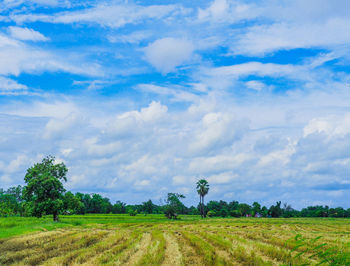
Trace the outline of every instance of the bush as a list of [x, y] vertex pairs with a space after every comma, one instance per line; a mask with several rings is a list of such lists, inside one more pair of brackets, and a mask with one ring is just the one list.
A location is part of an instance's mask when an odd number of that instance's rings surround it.
[[220, 214], [221, 217], [227, 217], [228, 215], [228, 211], [225, 209], [221, 209]]
[[131, 208], [128, 212], [129, 215], [132, 216], [136, 216], [137, 214], [137, 210], [132, 210]]
[[234, 217], [238, 217], [242, 216], [241, 212], [238, 210], [233, 210], [230, 212], [230, 216]]
[[212, 217], [216, 216], [216, 212], [212, 210], [210, 210], [207, 214], [208, 217]]

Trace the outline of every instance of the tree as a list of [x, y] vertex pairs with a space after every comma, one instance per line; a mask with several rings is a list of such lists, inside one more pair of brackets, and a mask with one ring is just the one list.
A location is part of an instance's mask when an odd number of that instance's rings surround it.
[[23, 191], [23, 196], [26, 201], [30, 203], [31, 214], [37, 217], [41, 217], [46, 214], [53, 214], [53, 220], [58, 222], [59, 218], [58, 215], [64, 207], [63, 200], [63, 194], [65, 190], [61, 181], [67, 181], [66, 175], [68, 170], [64, 163], [55, 164], [55, 157], [51, 156], [48, 156], [43, 159], [41, 163], [37, 163], [28, 169], [24, 179], [26, 184]]
[[168, 193], [165, 207], [164, 212], [165, 216], [169, 219], [176, 219], [179, 213], [183, 213], [185, 208], [186, 208], [182, 202], [181, 203], [180, 198], [185, 198], [185, 196], [181, 194], [175, 193]]
[[241, 203], [238, 205], [238, 209], [243, 217], [244, 216], [245, 216], [251, 213], [251, 209], [250, 205], [249, 205], [245, 203]]
[[142, 210], [146, 213], [151, 214], [153, 213], [154, 205], [151, 200], [146, 201], [148, 202], [143, 202], [142, 206]]
[[202, 218], [205, 218], [204, 202], [204, 196], [208, 193], [209, 189], [209, 185], [207, 181], [205, 179], [201, 179], [195, 184], [197, 185], [196, 188], [198, 193], [200, 197], [200, 210]]
[[261, 206], [258, 202], [254, 202], [252, 205], [253, 216], [258, 215], [256, 214], [261, 214]]
[[281, 202], [282, 201], [278, 201], [275, 206], [273, 205], [271, 206], [269, 210], [269, 214], [273, 217], [280, 217], [282, 215]]
[[126, 204], [120, 201], [115, 201], [117, 202], [113, 205], [112, 212], [117, 214], [126, 213]]
[[72, 192], [69, 191], [64, 194], [63, 200], [65, 213], [70, 214], [77, 214], [82, 212], [80, 211], [84, 208], [84, 204], [80, 201], [79, 197], [75, 196]]

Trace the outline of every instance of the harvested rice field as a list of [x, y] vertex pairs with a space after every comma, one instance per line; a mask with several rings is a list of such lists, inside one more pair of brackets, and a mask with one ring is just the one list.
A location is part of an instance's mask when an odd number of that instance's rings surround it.
[[252, 218], [208, 218], [203, 220], [195, 216], [188, 216], [176, 221], [170, 221], [159, 215], [154, 215], [130, 217], [125, 215], [87, 215], [83, 216], [69, 216], [61, 217], [61, 223], [52, 223], [49, 217], [41, 219], [27, 218], [0, 218], [0, 265], [98, 265], [102, 264], [111, 265], [318, 265], [350, 265], [350, 220], [342, 219], [274, 219]]

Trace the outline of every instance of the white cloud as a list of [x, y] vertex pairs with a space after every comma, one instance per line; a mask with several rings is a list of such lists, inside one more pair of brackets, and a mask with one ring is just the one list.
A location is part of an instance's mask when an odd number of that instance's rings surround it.
[[6, 172], [8, 173], [12, 173], [17, 172], [20, 167], [25, 166], [29, 163], [29, 161], [26, 155], [22, 154], [16, 157], [16, 159], [12, 160], [6, 168]]
[[243, 121], [236, 122], [233, 117], [227, 114], [217, 113], [206, 113], [203, 117], [201, 122], [193, 137], [194, 137], [189, 147], [189, 151], [195, 153], [207, 153], [233, 144], [233, 142], [241, 137], [247, 128], [247, 124]]
[[152, 84], [138, 84], [137, 89], [147, 93], [151, 93], [160, 95], [171, 96], [173, 101], [186, 102], [192, 102], [198, 99], [198, 96], [192, 93], [186, 91], [186, 88], [182, 88], [178, 86], [177, 88], [171, 88], [159, 86]]
[[262, 82], [254, 80], [250, 80], [252, 81], [249, 81], [245, 83], [248, 88], [258, 91], [262, 91], [262, 90], [266, 89], [267, 86]]
[[319, 118], [315, 118], [310, 121], [304, 128], [304, 137], [306, 137], [311, 134], [316, 133], [323, 133], [330, 136], [340, 136], [344, 137], [346, 135], [350, 133], [350, 113], [346, 113], [343, 117], [331, 116]]
[[9, 31], [12, 37], [19, 40], [40, 41], [48, 41], [49, 39], [43, 35], [41, 33], [34, 30], [33, 29], [10, 26], [9, 29]]
[[318, 23], [297, 24], [277, 23], [269, 25], [253, 26], [247, 32], [240, 36], [237, 42], [231, 48], [234, 54], [257, 55], [261, 55], [280, 50], [288, 50], [298, 48], [330, 48], [344, 45], [350, 42], [350, 35], [347, 30], [350, 26], [350, 20], [347, 18], [333, 18], [324, 22]]
[[165, 74], [174, 71], [176, 67], [181, 65], [191, 59], [194, 48], [193, 44], [189, 41], [184, 39], [168, 38], [165, 38], [157, 40], [145, 48], [145, 59], [159, 71]]
[[[255, 200], [271, 203], [276, 199], [291, 202], [295, 208], [303, 204], [299, 199], [307, 189], [310, 197], [318, 198], [309, 188], [321, 182], [325, 184], [331, 175], [341, 182], [348, 180], [346, 174], [350, 168], [347, 151], [350, 146], [350, 141], [346, 132], [347, 117], [340, 113], [334, 118], [327, 118], [326, 122], [337, 121], [325, 128], [331, 128], [329, 136], [317, 127], [303, 137], [303, 130], [313, 125], [312, 116], [297, 116], [286, 124], [290, 127], [295, 126], [296, 130], [264, 129], [272, 125], [282, 125], [286, 123], [284, 114], [292, 109], [311, 115], [309, 103], [315, 99], [313, 95], [296, 97], [285, 102], [275, 102], [276, 107], [282, 115], [271, 113], [275, 118], [258, 121], [263, 129], [256, 128], [255, 113], [244, 111], [254, 109], [256, 113], [265, 113], [263, 104], [270, 107], [270, 103], [262, 99], [257, 105], [251, 104], [246, 108], [242, 106], [232, 106], [231, 100], [225, 101], [216, 94], [216, 104], [212, 104], [209, 96], [202, 98], [202, 102], [194, 102], [191, 107], [182, 111], [168, 110], [167, 106], [153, 101], [147, 107], [126, 110], [96, 126], [92, 121], [100, 117], [111, 116], [110, 110], [90, 105], [88, 109], [80, 102], [33, 103], [34, 108], [31, 112], [29, 107], [18, 110], [17, 117], [21, 117], [28, 122], [19, 121], [23, 128], [10, 124], [8, 118], [0, 116], [1, 124], [6, 123], [10, 131], [2, 131], [1, 135], [12, 150], [17, 145], [24, 146], [16, 138], [17, 133], [31, 143], [24, 154], [28, 158], [38, 158], [38, 154], [61, 154], [69, 168], [69, 187], [80, 190], [95, 191], [113, 189], [112, 199], [121, 199], [130, 202], [138, 202], [149, 196], [154, 195], [154, 189], [159, 189], [158, 198], [170, 191], [185, 191], [191, 203], [196, 194], [194, 188], [195, 181], [200, 177], [208, 178], [211, 188], [208, 198], [219, 199], [224, 195], [235, 195], [236, 200], [249, 202]], [[6, 165], [12, 165], [15, 174], [21, 172], [18, 178], [8, 180], [7, 184], [23, 179], [23, 172], [28, 165], [15, 163], [18, 157], [2, 157], [1, 161]], [[329, 104], [330, 96], [324, 96], [314, 108], [323, 108], [322, 104]], [[42, 138], [45, 127], [54, 139]], [[254, 129], [250, 128], [242, 118], [251, 118]], [[45, 123], [33, 124], [43, 116], [49, 117]], [[294, 194], [294, 200], [285, 195], [286, 190]], [[132, 198], [123, 196], [126, 190], [128, 195], [140, 195]], [[262, 194], [261, 190], [267, 190], [274, 194]], [[60, 110], [65, 110], [65, 115], [58, 114]], [[338, 203], [343, 200], [343, 196], [339, 195]], [[9, 175], [2, 170], [1, 176]], [[0, 111], [5, 114], [8, 107]], [[243, 193], [249, 188], [250, 193]], [[104, 102], [103, 107], [110, 106]], [[69, 116], [72, 112], [77, 115]]]
[[0, 34], [0, 75], [18, 75], [22, 73], [38, 73], [46, 71], [64, 71], [70, 73], [92, 76], [101, 76], [105, 75], [101, 71], [99, 65], [85, 62], [85, 59], [80, 56], [75, 61], [71, 60], [67, 60], [67, 55], [63, 56], [61, 54], [45, 50], [27, 45], [19, 41]]
[[90, 24], [95, 23], [104, 26], [115, 28], [123, 27], [124, 25], [138, 23], [146, 19], [159, 19], [178, 9], [179, 7], [175, 5], [159, 5], [145, 6], [130, 4], [111, 4], [101, 3], [93, 7], [75, 11], [69, 11], [53, 14], [55, 15], [31, 14], [20, 14], [12, 15], [11, 18], [18, 23], [41, 21], [55, 23], [62, 23], [66, 24], [79, 23], [88, 23]]
[[[349, 62], [348, 1], [341, 0], [249, 1], [216, 0], [205, 3], [183, 3], [194, 8], [185, 10], [180, 4], [152, 6], [117, 1], [87, 2], [74, 9], [56, 13], [48, 5], [68, 7], [63, 1], [2, 1], [13, 7], [22, 5], [20, 9], [10, 11], [0, 19], [14, 25], [0, 34], [0, 93], [14, 95], [33, 93], [33, 89], [23, 73], [34, 75], [43, 87], [48, 85], [42, 72], [58, 72], [63, 84], [71, 84], [72, 79], [81, 81], [73, 82], [74, 88], [53, 86], [59, 93], [50, 92], [38, 97], [5, 98], [0, 106], [0, 176], [5, 186], [23, 182], [23, 174], [28, 166], [49, 153], [63, 158], [69, 168], [69, 188], [86, 192], [104, 193], [112, 198], [134, 203], [165, 196], [167, 192], [185, 192], [189, 204], [198, 204], [195, 183], [200, 177], [208, 178], [211, 186], [208, 199], [240, 200], [250, 203], [256, 200], [268, 205], [277, 200], [287, 201], [297, 208], [313, 202], [330, 203], [324, 196], [331, 190], [332, 203], [346, 206], [350, 166], [349, 108], [350, 96], [348, 85], [350, 81], [347, 67]], [[323, 52], [315, 56], [315, 50], [292, 51], [264, 58], [231, 57], [235, 54], [261, 56], [281, 50], [290, 50], [296, 48], [321, 48]], [[50, 31], [51, 42], [42, 43], [46, 37], [30, 28], [44, 32]], [[161, 77], [146, 66], [145, 60], [159, 72], [170, 75]], [[55, 48], [71, 44], [75, 47], [64, 51]], [[138, 74], [129, 79], [126, 75]], [[49, 23], [67, 24], [55, 26]], [[113, 78], [116, 72], [120, 79]], [[39, 27], [45, 24], [45, 31]], [[68, 43], [63, 38], [71, 38]]]
[[59, 119], [55, 118], [51, 118], [46, 125], [43, 133], [43, 137], [47, 139], [53, 138], [56, 137], [62, 137], [62, 134], [72, 127], [77, 127], [81, 122], [81, 118], [76, 115], [78, 114], [71, 113], [66, 117]]
[[222, 0], [215, 0], [207, 7], [209, 8], [204, 9], [198, 8], [198, 20], [201, 22], [205, 21], [225, 23], [232, 23], [247, 19], [254, 18], [257, 14], [257, 7], [253, 5], [249, 5], [244, 3], [239, 3], [238, 1]]
[[215, 174], [217, 175], [212, 175], [207, 178], [209, 183], [213, 185], [222, 184], [227, 184], [231, 182], [236, 178], [237, 178], [237, 175], [236, 175], [231, 172], [223, 172], [225, 173]]
[[133, 32], [131, 34], [125, 35], [116, 34], [108, 36], [108, 40], [113, 43], [124, 43], [139, 44], [140, 42], [150, 38], [153, 35], [151, 31], [137, 31]]
[[15, 80], [0, 76], [0, 94], [3, 95], [17, 95], [28, 94], [28, 87], [15, 81]]

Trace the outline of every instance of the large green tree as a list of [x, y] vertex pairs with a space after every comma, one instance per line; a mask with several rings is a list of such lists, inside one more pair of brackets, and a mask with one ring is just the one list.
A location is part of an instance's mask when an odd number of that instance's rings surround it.
[[186, 207], [184, 205], [181, 201], [180, 199], [185, 198], [185, 196], [181, 194], [175, 193], [168, 193], [166, 201], [166, 205], [164, 207], [164, 213], [167, 218], [172, 219], [176, 219], [179, 213], [184, 213]]
[[206, 215], [204, 208], [204, 196], [208, 193], [209, 189], [209, 185], [207, 181], [208, 180], [202, 179], [196, 183], [196, 188], [198, 193], [200, 197], [200, 209], [201, 215], [204, 219]]
[[64, 163], [55, 163], [55, 157], [51, 156], [48, 156], [43, 159], [41, 163], [37, 163], [28, 169], [24, 179], [26, 184], [23, 191], [23, 196], [26, 201], [30, 203], [31, 213], [33, 216], [40, 217], [47, 214], [53, 214], [53, 220], [58, 221], [59, 219], [58, 214], [64, 209], [63, 194], [65, 190], [61, 181], [67, 181], [66, 175], [68, 170]]

